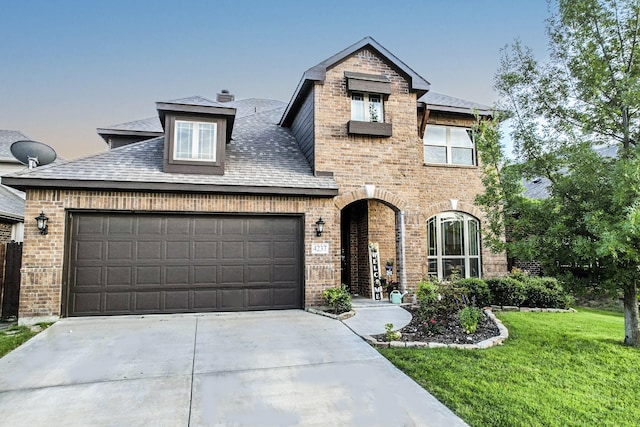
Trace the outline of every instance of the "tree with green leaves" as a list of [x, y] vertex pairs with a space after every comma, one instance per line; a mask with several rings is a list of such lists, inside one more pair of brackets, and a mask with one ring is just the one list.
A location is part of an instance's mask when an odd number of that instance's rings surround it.
[[[640, 333], [638, 303], [638, 280], [640, 276], [640, 80], [640, 0], [556, 0], [549, 3], [552, 14], [548, 21], [549, 58], [544, 64], [537, 61], [530, 50], [517, 42], [505, 48], [495, 82], [500, 99], [497, 109], [510, 115], [515, 161], [507, 159], [500, 144], [500, 129], [497, 121], [479, 121], [477, 128], [477, 145], [481, 156], [486, 192], [475, 201], [487, 213], [485, 240], [493, 250], [505, 250], [514, 257], [539, 260], [548, 274], [564, 272], [586, 285], [595, 286], [622, 294], [625, 314], [625, 344], [640, 347]], [[524, 197], [521, 181], [541, 176], [548, 184], [548, 197], [537, 201]]]

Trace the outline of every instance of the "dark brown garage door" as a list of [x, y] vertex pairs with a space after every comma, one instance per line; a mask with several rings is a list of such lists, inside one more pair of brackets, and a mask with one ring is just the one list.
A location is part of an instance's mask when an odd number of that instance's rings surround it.
[[68, 316], [256, 310], [300, 308], [302, 304], [302, 267], [301, 218], [286, 216], [179, 215], [97, 213], [72, 213], [70, 218], [71, 230], [71, 247], [68, 260], [68, 284], [66, 298]]

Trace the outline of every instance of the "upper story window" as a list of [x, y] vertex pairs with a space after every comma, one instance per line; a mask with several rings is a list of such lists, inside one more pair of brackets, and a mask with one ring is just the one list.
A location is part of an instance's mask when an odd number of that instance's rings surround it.
[[177, 120], [175, 121], [174, 160], [216, 162], [217, 127], [217, 123], [213, 122], [196, 122]]
[[384, 121], [382, 96], [379, 94], [354, 92], [350, 95], [352, 96], [351, 105], [351, 120], [383, 123]]
[[429, 163], [467, 165], [476, 165], [475, 145], [472, 137], [472, 133], [471, 129], [460, 127], [433, 125], [427, 125], [424, 137], [424, 162]]

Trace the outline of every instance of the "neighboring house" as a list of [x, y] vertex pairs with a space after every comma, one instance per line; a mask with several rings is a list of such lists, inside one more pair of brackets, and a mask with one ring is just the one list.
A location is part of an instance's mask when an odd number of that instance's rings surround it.
[[[22, 242], [23, 238], [24, 208], [25, 198], [25, 193], [0, 184], [0, 246], [13, 241]], [[0, 130], [0, 176], [24, 169], [26, 167], [12, 156], [10, 149], [11, 145], [15, 142], [21, 140], [29, 140], [30, 138], [21, 132], [13, 130]]]
[[224, 90], [215, 102], [199, 96], [156, 103], [157, 117], [99, 129], [111, 151], [57, 165], [50, 165], [4, 177], [2, 182], [27, 192], [26, 217], [34, 217], [42, 211], [49, 217], [49, 233], [42, 236], [31, 222], [26, 229], [19, 321], [26, 323], [63, 316], [283, 309], [319, 305], [323, 290], [343, 282], [360, 295], [372, 296], [368, 254], [369, 241], [379, 243], [381, 260], [394, 259], [394, 277], [405, 290], [429, 274], [444, 278], [454, 270], [467, 277], [500, 275], [506, 273], [506, 256], [492, 254], [481, 245], [482, 214], [473, 204], [474, 196], [482, 191], [481, 172], [471, 132], [475, 112], [490, 117], [489, 107], [429, 92], [431, 84], [369, 36], [305, 72], [289, 103], [257, 99], [236, 100]]

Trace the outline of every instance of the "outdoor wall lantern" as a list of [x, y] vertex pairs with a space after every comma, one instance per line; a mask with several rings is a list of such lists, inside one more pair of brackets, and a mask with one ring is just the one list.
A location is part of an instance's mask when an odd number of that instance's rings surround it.
[[42, 213], [37, 217], [35, 219], [37, 223], [37, 227], [42, 235], [44, 235], [48, 234], [48, 226], [47, 222], [49, 218], [45, 216], [44, 212], [40, 212]]
[[321, 216], [318, 221], [314, 224], [316, 224], [316, 233], [319, 238], [322, 234], [324, 230], [324, 227], [325, 223], [322, 219]]

